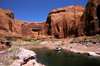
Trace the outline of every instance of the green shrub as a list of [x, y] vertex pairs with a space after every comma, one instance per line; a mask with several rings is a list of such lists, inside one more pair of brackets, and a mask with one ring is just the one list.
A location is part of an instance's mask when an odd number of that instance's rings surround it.
[[83, 40], [87, 40], [87, 38], [83, 38]]
[[73, 48], [71, 47], [70, 47], [71, 49]]
[[31, 39], [31, 41], [36, 41], [36, 39]]
[[5, 37], [6, 40], [12, 41], [16, 41], [16, 39], [14, 38], [9, 37]]
[[4, 59], [4, 66], [8, 66], [10, 64], [8, 56], [5, 56]]
[[42, 42], [44, 42], [43, 38], [41, 41]]
[[31, 39], [24, 38], [21, 40], [27, 41], [25, 42], [30, 41], [31, 43]]
[[12, 55], [12, 59], [16, 59], [16, 53], [17, 55], [20, 51], [19, 52], [19, 47], [17, 46], [11, 46], [11, 51], [13, 51]]
[[58, 40], [50, 40], [53, 41], [60, 41]]
[[73, 39], [74, 42], [76, 39]]

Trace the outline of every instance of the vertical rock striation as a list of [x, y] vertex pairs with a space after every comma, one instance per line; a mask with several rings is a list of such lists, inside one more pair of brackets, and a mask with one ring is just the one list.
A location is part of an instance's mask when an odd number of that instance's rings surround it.
[[99, 22], [100, 18], [100, 1], [98, 0], [89, 0], [86, 6], [86, 8], [80, 20], [81, 20], [81, 21], [83, 25], [83, 33], [88, 36], [99, 34], [100, 34], [100, 22], [99, 24], [100, 20]]
[[77, 6], [70, 6], [62, 8], [58, 8], [57, 10], [53, 9], [49, 14], [47, 18], [46, 23], [42, 29], [40, 30], [39, 34], [42, 35], [49, 35], [59, 38], [63, 38], [68, 36], [72, 36], [72, 35], [76, 36], [80, 35], [78, 34], [82, 32], [78, 31], [79, 26], [78, 28], [78, 26], [80, 21], [79, 21], [81, 16], [82, 16], [83, 13], [85, 9], [84, 7], [80, 5], [75, 5]]

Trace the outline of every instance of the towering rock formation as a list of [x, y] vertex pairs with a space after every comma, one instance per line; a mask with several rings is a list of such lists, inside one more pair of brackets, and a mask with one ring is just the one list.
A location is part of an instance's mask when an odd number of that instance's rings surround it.
[[14, 13], [11, 11], [7, 9], [7, 10], [2, 9], [1, 7], [0, 9], [0, 34], [4, 35], [5, 36], [15, 37], [24, 38], [37, 38], [39, 30], [40, 30], [45, 23], [45, 21], [39, 23], [35, 22], [28, 22], [15, 19], [14, 18]]
[[21, 31], [18, 31], [17, 33], [16, 25], [14, 21], [14, 13], [8, 9], [6, 10], [5, 10], [1, 8], [0, 9], [0, 30], [1, 34], [6, 35], [4, 36], [12, 35], [13, 37], [16, 36], [14, 37], [18, 36], [16, 37], [21, 37]]
[[81, 26], [79, 27], [77, 26], [82, 23], [78, 23], [81, 21], [79, 21], [81, 16], [82, 16], [83, 13], [85, 9], [84, 7], [80, 5], [75, 5], [77, 6], [70, 6], [62, 8], [58, 8], [57, 10], [53, 9], [49, 14], [47, 18], [46, 23], [44, 26], [39, 32], [40, 35], [49, 35], [59, 38], [63, 38], [71, 35], [72, 37], [72, 35], [76, 36], [81, 35], [79, 34], [83, 32], [81, 32], [77, 29], [81, 27]]
[[81, 21], [83, 25], [82, 28], [83, 26], [83, 32], [84, 34], [89, 36], [93, 35], [100, 34], [100, 0], [89, 0], [86, 6], [86, 8], [80, 20], [81, 20]]

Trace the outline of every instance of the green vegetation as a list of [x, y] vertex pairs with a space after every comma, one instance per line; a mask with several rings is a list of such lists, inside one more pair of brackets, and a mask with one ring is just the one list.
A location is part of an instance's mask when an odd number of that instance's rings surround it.
[[10, 64], [8, 56], [5, 56], [4, 59], [4, 66], [8, 66]]
[[83, 40], [87, 40], [87, 38], [83, 38]]
[[86, 38], [86, 37], [82, 39], [75, 39], [74, 37], [73, 41], [78, 40], [86, 40], [90, 39], [88, 40], [93, 39], [100, 39], [100, 36], [96, 37], [94, 37]]
[[74, 37], [73, 41], [77, 40], [75, 39]]
[[4, 66], [9, 66], [11, 63], [9, 59], [15, 60], [16, 59], [16, 55], [20, 52], [19, 47], [20, 46], [11, 46], [11, 47], [10, 51], [12, 52], [8, 53], [7, 54], [4, 58]]
[[43, 38], [41, 41], [42, 42], [44, 42]]
[[73, 48], [71, 47], [70, 47], [71, 49]]
[[82, 40], [80, 39], [75, 39], [74, 37], [73, 41], [78, 40]]
[[3, 37], [7, 40], [12, 41], [16, 41], [16, 39], [11, 37]]
[[100, 36], [96, 37], [89, 38], [92, 39], [100, 39]]
[[21, 40], [27, 41], [25, 42], [30, 41], [31, 43], [31, 39], [24, 38]]
[[35, 39], [33, 39], [29, 38], [31, 39], [25, 38], [21, 39], [27, 42], [30, 41], [28, 42], [35, 41], [37, 40]]
[[58, 40], [53, 40], [53, 39], [50, 41], [60, 41]]
[[13, 51], [12, 55], [12, 59], [16, 59], [16, 54], [20, 53], [19, 52], [19, 47], [17, 46], [11, 46], [11, 51]]

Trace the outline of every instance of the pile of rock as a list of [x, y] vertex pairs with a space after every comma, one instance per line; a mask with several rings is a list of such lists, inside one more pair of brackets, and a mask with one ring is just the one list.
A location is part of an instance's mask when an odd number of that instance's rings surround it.
[[11, 46], [11, 42], [6, 40], [7, 39], [0, 38], [0, 49], [3, 49]]
[[100, 56], [100, 40], [98, 39], [92, 39], [88, 40], [77, 40], [71, 41], [69, 42], [69, 46], [73, 48], [69, 49], [70, 51], [80, 54], [86, 54], [90, 56]]
[[92, 39], [90, 40], [78, 40], [68, 42], [71, 44], [75, 43], [85, 45], [88, 47], [90, 45], [94, 45], [92, 44], [99, 45], [100, 45], [100, 40], [96, 39]]
[[16, 60], [9, 66], [45, 66], [39, 63], [37, 63], [36, 58], [36, 53], [33, 51], [28, 50], [20, 48], [19, 47], [20, 51], [16, 56]]

